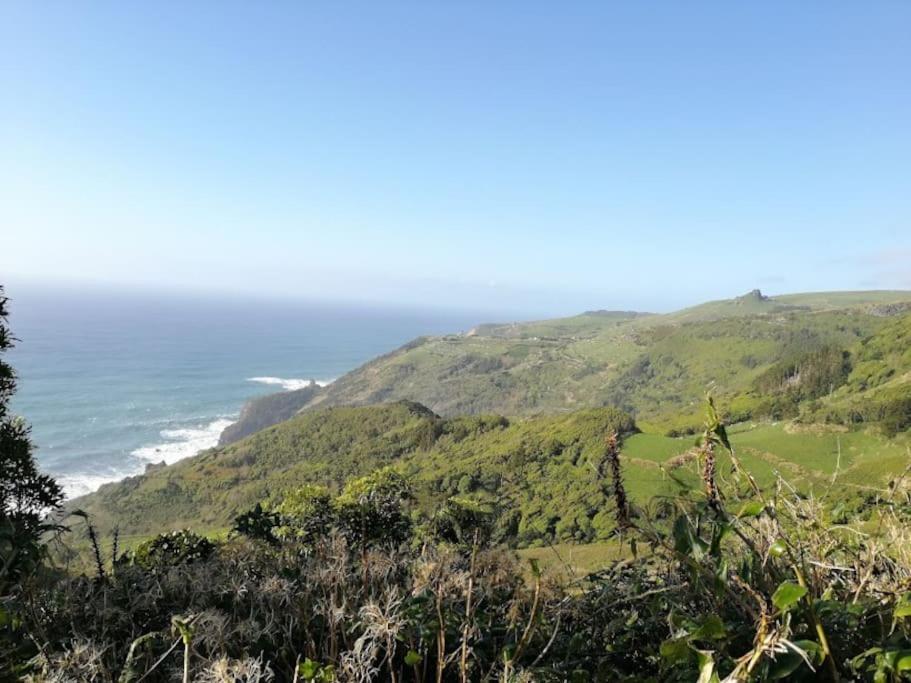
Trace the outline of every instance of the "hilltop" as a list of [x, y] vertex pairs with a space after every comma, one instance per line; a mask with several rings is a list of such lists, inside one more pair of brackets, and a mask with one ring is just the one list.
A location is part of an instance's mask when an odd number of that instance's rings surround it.
[[[480, 325], [464, 334], [419, 338], [348, 373], [324, 389], [279, 399], [262, 399], [251, 409], [258, 418], [249, 426], [244, 418], [233, 428], [240, 436], [287, 418], [291, 412], [340, 405], [369, 405], [398, 400], [414, 400], [445, 416], [494, 412], [513, 416], [561, 413], [588, 407], [615, 406], [633, 414], [639, 424], [658, 431], [691, 431], [699, 422], [701, 396], [710, 385], [725, 405], [747, 415], [766, 400], [753, 389], [758, 378], [784, 359], [829, 346], [847, 350], [856, 347], [887, 324], [890, 318], [911, 310], [911, 291], [809, 293], [769, 297], [756, 290], [733, 299], [714, 301], [664, 315], [622, 311], [592, 311], [568, 318], [518, 323]], [[273, 410], [269, 402], [280, 400], [283, 409]], [[222, 438], [222, 445], [235, 439], [231, 433]]]

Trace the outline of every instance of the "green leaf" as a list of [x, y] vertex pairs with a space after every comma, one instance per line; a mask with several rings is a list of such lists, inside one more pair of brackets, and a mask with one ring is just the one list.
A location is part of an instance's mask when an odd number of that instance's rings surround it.
[[409, 650], [405, 656], [404, 661], [407, 666], [414, 666], [418, 664], [422, 661], [423, 657], [417, 652], [413, 650]]
[[772, 597], [773, 604], [781, 611], [785, 611], [797, 603], [807, 592], [806, 588], [793, 582], [785, 581], [779, 585]]
[[724, 624], [720, 618], [716, 615], [709, 615], [691, 635], [691, 639], [712, 640], [716, 640], [723, 639], [727, 634]]
[[312, 680], [318, 675], [321, 667], [318, 663], [308, 658], [298, 665], [298, 674], [305, 680]]
[[[789, 649], [786, 653], [777, 654], [771, 663], [768, 670], [768, 677], [773, 680], [783, 679], [788, 677], [802, 666], [807, 666], [804, 658], [798, 653]], [[798, 647], [805, 653], [808, 660], [815, 663], [820, 663], [822, 658], [822, 654], [820, 646], [815, 641], [798, 641], [793, 644]]]
[[794, 642], [795, 645], [804, 651], [810, 661], [815, 664], [821, 664], [824, 659], [824, 653], [820, 645], [816, 641], [808, 640], [799, 640]]
[[751, 501], [744, 504], [737, 516], [740, 519], [755, 517], [761, 514], [764, 509], [764, 505], [758, 501]]
[[675, 544], [675, 550], [680, 553], [684, 554], [688, 554], [692, 546], [692, 542], [689, 527], [689, 523], [686, 517], [682, 515], [675, 520], [673, 527], [673, 533]]
[[904, 593], [896, 604], [893, 615], [896, 619], [911, 616], [911, 593]]
[[902, 672], [911, 671], [911, 650], [904, 650], [899, 652], [894, 665], [895, 672]]
[[714, 670], [714, 660], [712, 651], [696, 650], [699, 672], [699, 676], [696, 683], [713, 683], [719, 680]]
[[784, 541], [779, 539], [772, 543], [769, 550], [769, 554], [774, 557], [781, 557], [787, 551], [787, 547]]
[[716, 588], [719, 592], [724, 590], [724, 587], [729, 583], [729, 568], [727, 559], [722, 559], [716, 568], [714, 574]]
[[671, 664], [680, 664], [690, 660], [692, 652], [686, 638], [668, 639], [661, 643], [660, 648], [660, 655]]
[[772, 680], [778, 680], [787, 678], [803, 665], [806, 664], [800, 655], [790, 650], [788, 652], [777, 654], [775, 658], [770, 664], [768, 671], [768, 678]]

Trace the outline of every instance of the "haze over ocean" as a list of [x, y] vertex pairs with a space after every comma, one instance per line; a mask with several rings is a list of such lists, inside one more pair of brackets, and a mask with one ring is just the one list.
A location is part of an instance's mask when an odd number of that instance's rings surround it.
[[253, 396], [299, 387], [308, 380], [329, 381], [419, 335], [461, 331], [490, 318], [489, 314], [478, 314], [291, 302], [190, 298], [137, 292], [110, 292], [9, 285], [10, 323], [19, 343], [9, 356], [19, 375], [19, 392], [14, 396], [13, 411], [26, 417], [32, 426], [39, 464], [62, 483], [70, 497], [88, 492], [107, 482], [143, 472], [148, 463], [173, 462], [216, 444], [220, 431], [234, 419], [245, 401]]

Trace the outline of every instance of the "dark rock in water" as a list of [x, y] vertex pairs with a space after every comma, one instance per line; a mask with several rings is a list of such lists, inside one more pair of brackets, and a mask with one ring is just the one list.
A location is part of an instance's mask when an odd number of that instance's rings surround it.
[[221, 434], [218, 445], [223, 446], [240, 440], [251, 434], [289, 419], [318, 395], [322, 388], [312, 382], [311, 385], [298, 390], [281, 392], [260, 397], [248, 401], [242, 410], [239, 419], [234, 423], [228, 426]]

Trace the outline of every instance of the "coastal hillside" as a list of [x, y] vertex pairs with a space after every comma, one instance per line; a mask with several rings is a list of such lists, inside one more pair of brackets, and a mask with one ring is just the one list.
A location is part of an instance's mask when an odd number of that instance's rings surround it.
[[[124, 481], [103, 486], [98, 492], [76, 500], [73, 504], [88, 513], [101, 530], [109, 531], [117, 526], [124, 538], [149, 535], [168, 529], [188, 527], [209, 532], [228, 530], [234, 517], [259, 502], [280, 499], [284, 493], [306, 484], [317, 484], [338, 491], [348, 479], [368, 474], [386, 465], [395, 465], [417, 482], [417, 494], [425, 509], [453, 494], [469, 495], [511, 508], [514, 517], [503, 522], [514, 541], [521, 534], [528, 542], [554, 532], [553, 526], [565, 519], [589, 516], [589, 523], [608, 503], [591, 478], [591, 464], [602, 452], [605, 435], [617, 431], [627, 436], [636, 430], [629, 416], [610, 408], [594, 409], [561, 416], [512, 421], [500, 416], [474, 416], [444, 419], [417, 403], [399, 402], [378, 406], [329, 408], [310, 411], [240, 441]], [[610, 527], [589, 529], [590, 538], [608, 533]], [[552, 500], [550, 513], [540, 514]]]
[[[507, 415], [553, 414], [587, 407], [614, 406], [634, 415], [639, 424], [658, 432], [692, 432], [700, 423], [700, 399], [710, 385], [723, 404], [743, 417], [769, 407], [769, 398], [755, 388], [758, 379], [781, 363], [824, 348], [855, 349], [894, 319], [911, 310], [911, 292], [831, 292], [767, 297], [756, 289], [738, 298], [707, 303], [666, 315], [593, 310], [570, 318], [522, 323], [481, 325], [466, 333], [435, 337], [421, 337], [347, 374], [320, 391], [282, 398], [282, 410], [272, 410], [265, 401], [256, 406], [255, 424], [243, 417], [233, 429], [239, 436], [285, 419], [293, 407], [300, 410], [342, 405], [369, 405], [398, 400], [414, 400], [445, 416], [494, 412]], [[233, 431], [222, 437], [222, 444], [235, 440]]]
[[[613, 408], [586, 409], [561, 415], [513, 418], [491, 415], [442, 418], [417, 403], [400, 402], [375, 406], [326, 408], [309, 411], [232, 444], [103, 488], [72, 503], [87, 513], [104, 536], [116, 527], [127, 544], [169, 529], [189, 528], [206, 534], [228, 531], [235, 517], [258, 503], [273, 504], [305, 484], [316, 484], [338, 492], [347, 481], [391, 465], [413, 484], [418, 510], [427, 515], [451, 496], [464, 497], [497, 510], [497, 528], [500, 540], [521, 547], [563, 542], [588, 543], [608, 539], [615, 528], [610, 493], [599, 486], [596, 472], [608, 433], [619, 432], [627, 487], [634, 504], [645, 505], [656, 496], [671, 494], [681, 481], [698, 482], [699, 472], [691, 455], [694, 438], [641, 433], [629, 416]], [[746, 421], [731, 428], [731, 437], [741, 459], [762, 486], [772, 482], [779, 473], [804, 491], [828, 489], [837, 470], [839, 479], [838, 496], [846, 506], [861, 505], [866, 492], [884, 487], [907, 466], [908, 437], [888, 438], [872, 427], [850, 430], [844, 427]]]

